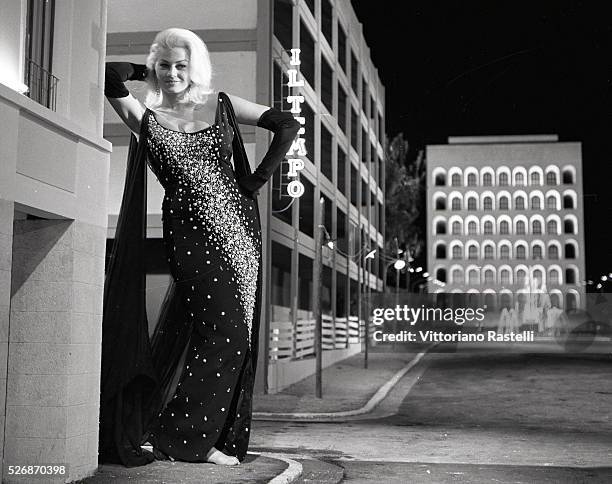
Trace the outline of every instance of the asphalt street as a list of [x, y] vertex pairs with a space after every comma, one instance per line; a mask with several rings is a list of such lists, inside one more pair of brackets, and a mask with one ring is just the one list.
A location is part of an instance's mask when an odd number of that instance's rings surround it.
[[407, 375], [390, 394], [379, 411], [380, 418], [338, 423], [253, 422], [252, 449], [282, 452], [305, 464], [301, 482], [339, 482], [341, 469], [343, 481], [354, 483], [377, 482], [435, 482], [446, 483], [464, 482], [541, 483], [612, 482], [612, 358], [592, 355], [474, 354], [433, 353], [426, 356], [411, 375]]

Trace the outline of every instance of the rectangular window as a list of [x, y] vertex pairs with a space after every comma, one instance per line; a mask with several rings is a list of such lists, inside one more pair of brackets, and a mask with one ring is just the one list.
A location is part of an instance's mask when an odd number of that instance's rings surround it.
[[289, 90], [287, 86], [288, 78], [275, 61], [273, 69], [273, 92], [274, 106], [283, 111], [288, 111], [291, 109], [291, 105], [287, 101], [285, 96], [289, 95]]
[[333, 180], [332, 171], [332, 135], [322, 123], [321, 128], [321, 172], [331, 181]]
[[346, 135], [346, 108], [347, 96], [346, 92], [342, 86], [338, 82], [338, 119], [337, 117], [338, 125]]
[[314, 187], [305, 177], [301, 177], [301, 181], [304, 186], [304, 192], [299, 201], [299, 230], [310, 237], [314, 237]]
[[358, 66], [357, 59], [354, 53], [351, 48], [351, 86], [354, 93], [359, 97], [358, 86]]
[[347, 218], [343, 211], [339, 208], [337, 208], [337, 240], [338, 248], [342, 251], [346, 253], [348, 252], [348, 244], [346, 224]]
[[346, 63], [347, 63], [346, 50], [346, 45], [347, 37], [345, 32], [340, 22], [338, 22], [338, 52], [337, 52], [339, 64], [346, 74], [348, 71]]
[[321, 30], [329, 45], [333, 47], [332, 40], [332, 6], [329, 0], [321, 0]]
[[272, 260], [271, 264], [272, 274], [271, 294], [272, 304], [286, 307], [290, 307], [291, 267], [291, 256], [292, 250], [285, 246], [272, 240]]
[[25, 46], [26, 57], [25, 68], [25, 83], [29, 87], [28, 95], [32, 100], [55, 111], [57, 84], [58, 79], [52, 75], [53, 40], [54, 30], [55, 0], [28, 0]]
[[382, 117], [379, 113], [378, 117], [379, 121], [378, 140], [382, 140], [384, 139], [385, 127], [383, 123]]
[[362, 109], [364, 113], [367, 117], [368, 111], [367, 113], [367, 109], [369, 102], [369, 93], [368, 86], [365, 80], [366, 79], [362, 77]]
[[315, 50], [314, 41], [307, 27], [302, 20], [300, 23], [300, 50], [301, 48], [300, 59], [301, 63], [300, 68], [301, 73], [310, 86], [314, 88], [315, 84], [314, 80], [315, 74], [315, 63], [314, 59], [315, 55]]
[[[286, 173], [287, 169], [286, 163], [282, 163], [280, 169], [274, 170], [272, 181], [273, 185], [272, 194], [272, 204], [273, 216], [280, 220], [281, 220], [290, 225], [293, 223], [292, 214], [292, 209], [289, 205], [292, 199], [286, 192], [286, 185], [289, 181], [286, 176], [282, 178], [284, 185], [281, 185], [281, 172]], [[284, 194], [282, 199], [280, 194]]]
[[305, 255], [301, 254], [299, 255], [298, 286], [298, 308], [304, 310], [312, 310], [312, 289], [313, 267], [313, 260]]
[[292, 48], [292, 28], [293, 2], [290, 0], [274, 0], [274, 34], [284, 49], [288, 51]]
[[369, 157], [367, 150], [368, 145], [369, 145], [368, 141], [368, 137], [366, 131], [365, 131], [362, 126], [361, 135], [362, 133], [361, 146], [361, 159], [363, 163], [368, 167]]
[[346, 196], [346, 155], [342, 148], [338, 145], [337, 154], [337, 169], [338, 171], [337, 186], [341, 193]]
[[351, 106], [351, 146], [358, 152], [358, 121], [357, 112]]
[[315, 156], [314, 149], [315, 118], [313, 110], [309, 106], [308, 102], [301, 103], [301, 114], [305, 119], [305, 132], [303, 136], [305, 140], [305, 145], [307, 152], [307, 156], [310, 161], [314, 163]]
[[351, 162], [350, 176], [351, 196], [351, 204], [357, 208], [357, 204], [358, 202], [357, 198], [358, 182], [359, 182], [358, 177], [358, 173], [354, 166], [353, 166]]
[[329, 113], [333, 113], [333, 76], [331, 67], [323, 55], [321, 58], [321, 98], [323, 103], [329, 112]]

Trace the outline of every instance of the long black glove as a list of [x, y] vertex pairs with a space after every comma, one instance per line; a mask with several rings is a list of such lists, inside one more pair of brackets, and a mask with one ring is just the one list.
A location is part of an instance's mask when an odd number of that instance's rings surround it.
[[147, 75], [147, 70], [146, 65], [129, 63], [130, 62], [106, 62], [105, 67], [105, 85], [104, 92], [106, 97], [113, 98], [119, 98], [126, 97], [130, 94], [128, 90], [123, 83], [128, 80], [144, 80]]
[[275, 108], [271, 108], [262, 114], [257, 123], [257, 126], [262, 127], [274, 132], [273, 138], [268, 150], [256, 170], [250, 175], [245, 176], [237, 180], [240, 186], [253, 195], [257, 195], [259, 190], [270, 178], [283, 160], [298, 132], [301, 126], [299, 122], [289, 113], [281, 111]]

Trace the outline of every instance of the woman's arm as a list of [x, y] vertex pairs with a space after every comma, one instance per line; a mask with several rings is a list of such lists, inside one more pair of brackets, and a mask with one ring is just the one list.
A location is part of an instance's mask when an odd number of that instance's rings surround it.
[[129, 80], [145, 80], [147, 72], [146, 66], [127, 62], [107, 62], [105, 72], [105, 95], [113, 108], [132, 132], [138, 136], [140, 131], [140, 125], [144, 111], [144, 108], [140, 102], [130, 94], [123, 82]]
[[264, 157], [254, 172], [250, 175], [241, 178], [237, 181], [243, 188], [253, 195], [257, 194], [259, 189], [268, 181], [285, 157], [301, 126], [297, 120], [290, 113], [282, 112], [278, 109], [250, 102], [236, 96], [229, 96], [235, 111], [238, 122], [245, 124], [254, 125], [270, 130], [274, 133], [273, 139]]

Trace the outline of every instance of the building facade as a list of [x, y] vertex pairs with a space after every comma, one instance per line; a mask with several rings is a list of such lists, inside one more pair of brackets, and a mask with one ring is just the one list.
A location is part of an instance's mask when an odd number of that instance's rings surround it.
[[[323, 224], [329, 237], [335, 242], [334, 249], [324, 248], [321, 303], [331, 335], [336, 334], [336, 320], [346, 325], [350, 316], [358, 318], [360, 297], [369, 286], [371, 292], [383, 290], [378, 258], [366, 264], [362, 261], [367, 249], [383, 248], [384, 200], [384, 90], [372, 61], [361, 27], [348, 0], [228, 0], [224, 2], [185, 0], [172, 3], [110, 0], [108, 14], [107, 60], [143, 63], [156, 32], [175, 25], [195, 31], [205, 42], [212, 57], [214, 88], [287, 111], [293, 107], [287, 96], [303, 96], [298, 115], [304, 121], [304, 153], [299, 156], [305, 164], [299, 175], [305, 193], [294, 199], [286, 194], [288, 164], [284, 163], [259, 197], [264, 243], [264, 297], [257, 390], [273, 392], [314, 372], [314, 364], [306, 358], [313, 354], [313, 280], [316, 276], [315, 241], [318, 227]], [[163, 251], [161, 228], [162, 188], [149, 172], [148, 195], [150, 270], [147, 280], [148, 311], [156, 313], [170, 279]], [[121, 200], [130, 134], [107, 104], [104, 133], [113, 146], [109, 203], [109, 242], [113, 236]], [[245, 125], [241, 129], [252, 167], [264, 156], [272, 136], [268, 131]], [[324, 360], [327, 364], [361, 349], [360, 344], [334, 338]], [[291, 65], [292, 49], [299, 49], [300, 66]], [[324, 199], [324, 220], [319, 220], [319, 200]], [[288, 86], [292, 75], [304, 85], [297, 87]], [[138, 98], [142, 87], [135, 83], [129, 86]]]
[[583, 307], [585, 303], [585, 268], [581, 144], [576, 142], [559, 142], [557, 136], [549, 135], [519, 136], [450, 137], [447, 145], [431, 145], [427, 147], [427, 214], [428, 264], [432, 277], [446, 285], [430, 282], [429, 292], [484, 294], [481, 299], [490, 307], [508, 307], [521, 300], [521, 293], [548, 292], [552, 305], [560, 308]]
[[102, 308], [107, 214], [107, 192], [111, 144], [102, 138], [103, 116], [103, 80], [106, 37], [106, 0], [76, 2], [61, 0], [13, 0], [2, 3], [0, 19], [0, 123], [0, 362], [0, 464], [3, 482], [25, 482], [36, 478], [9, 473], [9, 466], [64, 464], [48, 482], [71, 482], [92, 474], [97, 467]]

